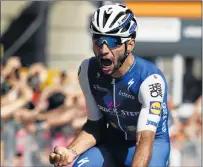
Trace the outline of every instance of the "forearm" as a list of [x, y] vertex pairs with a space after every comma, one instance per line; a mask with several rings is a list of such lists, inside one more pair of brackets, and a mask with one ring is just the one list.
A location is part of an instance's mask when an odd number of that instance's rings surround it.
[[9, 75], [12, 70], [12, 68], [8, 66], [6, 66], [1, 72], [2, 77], [5, 78]]
[[80, 155], [81, 154], [90, 148], [96, 145], [96, 140], [93, 135], [92, 135], [88, 133], [83, 130], [79, 133], [79, 134], [67, 148], [70, 149], [72, 149], [76, 151], [77, 155]]
[[95, 121], [87, 120], [78, 136], [68, 147], [76, 151], [78, 155], [79, 155], [84, 152], [90, 148], [94, 146], [99, 142], [101, 141], [101, 137], [105, 129], [105, 123], [103, 119], [99, 119], [101, 120]]
[[39, 120], [43, 120], [41, 121], [45, 120], [49, 120], [51, 118], [52, 120], [52, 116], [55, 120], [57, 117], [57, 120], [61, 113], [61, 111], [60, 113], [61, 109], [60, 111], [57, 107], [57, 109], [50, 110], [46, 112], [43, 112], [43, 110], [36, 109], [34, 110], [38, 112], [37, 118], [35, 119]]
[[3, 118], [8, 116], [6, 115], [9, 115], [13, 113], [15, 111], [20, 108], [28, 102], [26, 100], [22, 98], [23, 99], [19, 99], [16, 101], [11, 105], [11, 104], [1, 107], [1, 117]]
[[[58, 107], [58, 111], [56, 111], [52, 114], [47, 117], [47, 119], [46, 119], [49, 125], [49, 127], [55, 127], [62, 126], [67, 124], [71, 124], [75, 117], [75, 110], [70, 110], [66, 109], [63, 107], [59, 108]], [[59, 116], [55, 114], [60, 113]]]
[[70, 124], [72, 120], [73, 119], [66, 117], [68, 118], [62, 118], [56, 119], [50, 118], [52, 119], [47, 119], [47, 122], [50, 128], [55, 127], [62, 126], [68, 124]]
[[2, 96], [1, 101], [1, 106], [4, 106], [9, 105], [13, 103], [17, 100], [18, 89], [13, 89], [11, 90], [6, 94]]
[[87, 121], [87, 117], [85, 116], [78, 118], [72, 121], [72, 124], [71, 124], [74, 129], [78, 129], [82, 127], [85, 123]]
[[2, 107], [6, 105], [8, 100], [7, 96], [2, 96], [1, 99], [1, 105]]
[[147, 167], [151, 158], [152, 152], [152, 146], [153, 142], [149, 142], [151, 141], [144, 139], [146, 140], [141, 140], [137, 146], [136, 151], [134, 155], [132, 166], [133, 167]]
[[55, 92], [59, 92], [63, 93], [64, 92], [63, 88], [57, 85], [58, 86], [52, 86], [46, 87], [44, 91], [42, 93], [40, 97], [40, 99], [47, 99], [51, 94]]

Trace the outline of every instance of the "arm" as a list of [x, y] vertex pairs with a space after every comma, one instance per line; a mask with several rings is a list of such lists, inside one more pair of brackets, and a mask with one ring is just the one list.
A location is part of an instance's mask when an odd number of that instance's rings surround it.
[[96, 145], [97, 142], [99, 137], [100, 131], [99, 131], [101, 123], [104, 122], [102, 118], [101, 120], [97, 121], [92, 121], [88, 120], [85, 124], [77, 137], [71, 142], [67, 148], [63, 147], [56, 147], [54, 148], [54, 152], [50, 154], [49, 159], [50, 159], [50, 163], [54, 164], [56, 166], [65, 166], [69, 164], [74, 161], [74, 159], [84, 152], [90, 148], [91, 148]]
[[[104, 126], [104, 122], [102, 118], [102, 115], [99, 110], [95, 101], [94, 97], [93, 97], [89, 86], [89, 82], [87, 74], [88, 72], [89, 61], [88, 60], [84, 60], [79, 69], [79, 74], [78, 72], [79, 78], [79, 83], [85, 97], [86, 104], [88, 113], [88, 120], [83, 127], [82, 130], [76, 138], [68, 147], [74, 149], [79, 154], [83, 153], [83, 152], [92, 147], [96, 144], [100, 137], [100, 128]], [[96, 134], [98, 135], [93, 135]]]
[[1, 96], [1, 107], [6, 106], [4, 105], [9, 105], [16, 101], [17, 100], [19, 91], [22, 89], [19, 83], [10, 84], [12, 83], [9, 84], [13, 86], [12, 87], [5, 95]]
[[74, 150], [78, 156], [79, 155], [81, 154], [90, 148], [96, 145], [96, 141], [94, 137], [90, 134], [83, 130], [82, 130], [75, 139], [71, 143], [67, 148], [70, 149]]
[[[33, 132], [50, 129], [56, 127], [62, 126], [68, 124], [70, 124], [71, 123], [73, 118], [74, 118], [75, 113], [74, 110], [68, 111], [70, 110], [66, 110], [62, 108], [60, 110], [56, 111], [57, 110], [53, 111], [56, 113], [51, 113], [50, 115], [48, 111], [48, 113], [44, 113], [46, 114], [46, 118], [43, 119], [45, 120], [41, 122], [36, 124], [35, 122], [33, 125], [33, 121], [29, 120], [31, 121], [28, 123], [30, 123], [27, 127], [27, 129], [31, 132]], [[57, 120], [56, 118], [57, 116]], [[64, 110], [66, 111], [63, 111]]]
[[19, 99], [12, 103], [12, 104], [1, 107], [1, 117], [2, 119], [6, 119], [12, 115], [16, 110], [20, 108], [28, 102], [27, 100], [23, 98], [19, 98]]
[[22, 96], [15, 101], [11, 104], [6, 105], [2, 107], [1, 108], [1, 118], [5, 119], [14, 113], [14, 112], [22, 107], [30, 101], [33, 95], [33, 93], [31, 89], [25, 85], [22, 88], [21, 86]]
[[54, 153], [50, 153], [50, 162], [56, 166], [61, 164], [65, 165], [69, 164], [79, 155], [83, 153], [87, 150], [96, 145], [96, 144], [100, 138], [100, 137], [103, 127], [105, 128], [105, 123], [103, 119], [101, 118], [103, 117], [99, 110], [94, 98], [93, 97], [89, 86], [89, 82], [87, 74], [88, 70], [89, 62], [89, 60], [85, 60], [80, 67], [78, 75], [79, 75], [79, 83], [85, 97], [88, 114], [88, 119], [87, 121], [78, 135], [67, 147], [67, 149], [62, 147], [57, 147], [54, 149]]
[[[156, 78], [152, 75], [145, 79], [141, 85], [139, 93], [139, 100], [142, 105], [142, 107], [138, 120], [136, 139], [136, 144], [137, 146], [136, 151], [134, 155], [132, 166], [135, 167], [140, 167], [138, 166], [146, 167], [148, 166], [152, 155], [152, 149], [155, 135], [158, 124], [160, 120], [161, 110], [161, 104], [162, 104], [165, 91], [165, 85], [164, 81], [160, 75], [156, 74]], [[159, 89], [153, 92], [151, 85], [155, 86], [155, 89], [159, 84]]]
[[82, 116], [82, 117], [77, 118], [73, 120], [71, 124], [72, 128], [76, 131], [80, 130], [83, 125], [84, 125], [87, 120], [87, 117], [86, 116]]
[[16, 99], [17, 101], [18, 91], [19, 90], [13, 89], [11, 90], [6, 94], [1, 97], [1, 106], [11, 105]]
[[58, 85], [53, 85], [46, 87], [43, 91], [40, 97], [40, 100], [43, 100], [48, 98], [51, 94], [55, 92], [59, 92], [64, 93], [64, 88], [62, 86]]
[[82, 154], [84, 152], [90, 148], [94, 146], [100, 141], [101, 137], [101, 135], [105, 127], [105, 123], [103, 119], [101, 119], [97, 121], [93, 121], [87, 120], [79, 134], [67, 148], [70, 149], [74, 150], [77, 154], [78, 155]]
[[152, 152], [152, 148], [154, 140], [155, 133], [153, 131], [145, 130], [147, 131], [138, 132], [136, 136], [137, 140], [139, 140], [139, 144], [137, 144], [136, 151], [133, 160], [133, 167], [147, 167], [151, 158]]
[[[49, 128], [61, 126], [68, 124], [70, 124], [74, 118], [76, 114], [75, 115], [75, 110], [73, 109], [67, 109], [63, 108], [65, 109], [61, 109], [66, 111], [62, 111], [59, 116], [58, 116], [54, 114], [53, 114], [47, 117], [49, 118], [46, 119], [46, 123], [47, 123]], [[58, 117], [56, 120], [56, 116]]]

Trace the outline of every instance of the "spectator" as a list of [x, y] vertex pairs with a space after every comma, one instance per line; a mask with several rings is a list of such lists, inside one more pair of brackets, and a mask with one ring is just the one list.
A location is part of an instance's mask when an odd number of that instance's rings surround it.
[[197, 99], [200, 94], [200, 92], [198, 84], [198, 79], [194, 76], [193, 72], [193, 68], [194, 58], [186, 58], [185, 61], [185, 72], [183, 82], [183, 103], [194, 103], [196, 99]]

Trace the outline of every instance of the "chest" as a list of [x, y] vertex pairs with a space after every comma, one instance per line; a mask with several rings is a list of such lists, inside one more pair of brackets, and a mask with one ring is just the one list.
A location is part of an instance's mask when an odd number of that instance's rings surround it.
[[90, 79], [90, 88], [99, 109], [107, 116], [117, 116], [117, 115], [123, 118], [129, 118], [138, 117], [141, 107], [141, 105], [138, 98], [139, 84], [137, 79], [135, 78], [116, 80], [116, 79], [101, 77], [96, 77], [96, 79]]

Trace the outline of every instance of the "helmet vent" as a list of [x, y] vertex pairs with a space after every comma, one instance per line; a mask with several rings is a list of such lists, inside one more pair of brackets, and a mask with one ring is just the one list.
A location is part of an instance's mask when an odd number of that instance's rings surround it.
[[110, 28], [114, 25], [117, 20], [124, 14], [124, 12], [120, 12], [114, 19], [109, 27]]
[[128, 8], [125, 12], [125, 14], [129, 14], [130, 13], [131, 15], [132, 11], [129, 9]]
[[100, 33], [97, 29], [93, 24], [91, 24], [92, 28], [93, 31], [96, 32]]
[[118, 33], [119, 29], [114, 29], [116, 30], [112, 30], [108, 32], [105, 33], [107, 34], [114, 34]]
[[121, 4], [118, 5], [121, 7], [125, 8], [127, 7]]
[[106, 23], [108, 20], [111, 14], [107, 14], [105, 10], [103, 18], [103, 29], [105, 27]]
[[124, 32], [128, 30], [130, 26], [131, 22], [129, 22], [122, 30], [121, 32]]
[[99, 28], [99, 19], [100, 9], [98, 9], [97, 12], [97, 25]]

